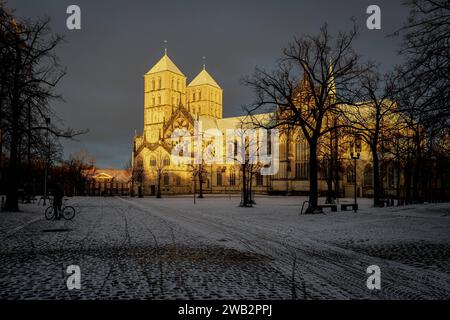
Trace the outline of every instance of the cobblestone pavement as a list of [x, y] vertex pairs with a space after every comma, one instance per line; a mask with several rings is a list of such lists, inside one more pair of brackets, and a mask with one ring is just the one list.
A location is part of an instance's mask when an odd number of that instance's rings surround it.
[[[237, 208], [238, 198], [209, 198], [199, 200], [195, 206], [189, 198], [156, 199], [106, 198], [75, 198], [70, 201], [78, 208], [74, 221], [47, 221], [43, 219], [43, 209], [29, 204], [25, 212], [17, 214], [7, 213], [2, 218], [0, 253], [0, 298], [7, 299], [260, 299], [445, 299], [450, 298], [449, 249], [450, 217], [448, 207], [424, 207], [419, 210], [393, 211], [362, 210], [361, 214], [345, 213], [314, 216], [298, 216], [298, 198], [264, 197], [258, 199], [256, 208]], [[382, 269], [382, 289], [373, 291], [366, 288], [366, 268], [374, 263]], [[79, 265], [81, 270], [81, 290], [68, 290], [66, 286], [68, 265]]]

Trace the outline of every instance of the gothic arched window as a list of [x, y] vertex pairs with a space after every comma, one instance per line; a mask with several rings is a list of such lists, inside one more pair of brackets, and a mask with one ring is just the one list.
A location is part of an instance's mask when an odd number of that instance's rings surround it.
[[162, 81], [161, 77], [158, 77], [158, 89], [161, 89], [162, 87]]
[[169, 166], [170, 164], [170, 158], [169, 157], [165, 157], [163, 161], [163, 165], [165, 166]]
[[395, 173], [394, 168], [393, 166], [389, 166], [388, 169], [387, 173], [388, 173], [387, 179], [388, 185], [389, 188], [393, 188], [395, 184]]
[[309, 147], [306, 139], [298, 137], [295, 144], [295, 174], [297, 179], [303, 180], [307, 180], [309, 175]]
[[347, 182], [350, 183], [355, 183], [354, 167], [352, 165], [348, 165], [346, 169]]
[[280, 139], [279, 150], [279, 154], [280, 160], [287, 160], [287, 142], [284, 136]]
[[230, 172], [229, 181], [230, 186], [235, 186], [236, 182], [236, 175], [234, 170]]
[[170, 181], [169, 178], [169, 174], [165, 173], [163, 177], [163, 182], [164, 186], [169, 186]]
[[372, 165], [368, 164], [367, 164], [364, 169], [364, 186], [372, 187], [373, 185], [373, 169]]
[[263, 184], [263, 175], [258, 171], [256, 174], [256, 185], [258, 186], [262, 186]]
[[222, 172], [220, 171], [218, 172], [217, 173], [217, 186], [222, 186]]

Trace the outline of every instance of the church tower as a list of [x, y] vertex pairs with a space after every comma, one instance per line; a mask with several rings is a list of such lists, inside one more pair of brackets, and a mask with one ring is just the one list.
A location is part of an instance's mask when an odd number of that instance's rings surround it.
[[145, 140], [151, 143], [157, 143], [162, 136], [162, 129], [166, 121], [169, 120], [173, 110], [180, 105], [186, 105], [186, 77], [173, 62], [168, 56], [166, 52], [162, 58], [144, 75], [144, 136]]
[[205, 64], [202, 70], [192, 81], [187, 88], [187, 107], [189, 111], [196, 116], [208, 116], [220, 119], [222, 116], [222, 96], [223, 90], [206, 70]]

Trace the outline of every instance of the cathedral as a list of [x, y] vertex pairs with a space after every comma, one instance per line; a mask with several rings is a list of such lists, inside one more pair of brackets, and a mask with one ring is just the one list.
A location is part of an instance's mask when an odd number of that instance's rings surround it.
[[[241, 173], [239, 165], [221, 164], [201, 165], [201, 179], [194, 178], [199, 171], [193, 165], [176, 163], [171, 156], [174, 145], [171, 138], [174, 130], [182, 128], [193, 134], [195, 121], [201, 122], [203, 130], [216, 129], [224, 134], [227, 129], [238, 128], [242, 123], [244, 117], [223, 117], [223, 90], [204, 67], [190, 83], [187, 78], [166, 53], [144, 76], [144, 121], [142, 135], [135, 132], [132, 151], [132, 190], [136, 193], [148, 195], [167, 194], [188, 194], [202, 189], [202, 193], [239, 193], [241, 189]], [[292, 130], [279, 135], [279, 169], [275, 175], [262, 175], [257, 171], [251, 178], [252, 191], [256, 193], [298, 195], [307, 195], [309, 188], [309, 165], [308, 144], [298, 131]], [[364, 143], [357, 141], [349, 144], [352, 148], [358, 144], [359, 160], [354, 162], [351, 160], [349, 148], [340, 150], [341, 167], [338, 180], [327, 181], [327, 166], [319, 172], [319, 191], [324, 195], [331, 182], [338, 196], [353, 197], [356, 183], [358, 196], [369, 196], [373, 193], [372, 178], [372, 168], [370, 162], [370, 153]], [[356, 179], [354, 173], [355, 162], [357, 169]]]

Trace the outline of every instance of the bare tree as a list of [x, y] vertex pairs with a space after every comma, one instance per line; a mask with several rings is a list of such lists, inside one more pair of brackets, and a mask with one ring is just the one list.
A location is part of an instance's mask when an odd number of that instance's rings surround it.
[[54, 53], [54, 49], [61, 43], [62, 37], [51, 35], [48, 19], [41, 19], [34, 21], [23, 20], [19, 21], [8, 12], [2, 3], [0, 7], [0, 38], [1, 44], [0, 65], [9, 67], [2, 67], [1, 85], [1, 110], [2, 138], [6, 138], [9, 143], [9, 163], [6, 175], [6, 202], [3, 210], [18, 211], [18, 178], [20, 171], [20, 147], [22, 139], [28, 137], [28, 145], [31, 146], [31, 136], [48, 132], [54, 136], [71, 138], [80, 133], [69, 130], [62, 130], [54, 124], [48, 125], [47, 119], [55, 116], [49, 105], [50, 100], [61, 98], [53, 92], [55, 87], [66, 72], [60, 68], [57, 58]]
[[69, 159], [62, 163], [63, 173], [63, 181], [71, 195], [84, 195], [87, 182], [94, 176], [96, 171], [95, 162], [95, 158], [91, 155], [84, 151], [80, 151], [70, 155]]
[[421, 107], [427, 116], [425, 120], [427, 124], [436, 128], [450, 127], [450, 109], [448, 101], [450, 101], [450, 55], [450, 47], [448, 41], [450, 37], [450, 2], [446, 0], [409, 0], [404, 3], [410, 7], [410, 15], [404, 27], [397, 32], [403, 35], [403, 46], [400, 53], [407, 58], [401, 69], [401, 77], [406, 80], [405, 85], [413, 88], [413, 91], [421, 93]]
[[409, 0], [404, 2], [410, 9], [410, 15], [404, 26], [396, 34], [403, 35], [403, 45], [400, 52], [405, 58], [405, 62], [397, 69], [400, 88], [396, 97], [399, 104], [399, 109], [406, 117], [408, 131], [410, 132], [404, 155], [406, 159], [405, 168], [405, 183], [406, 201], [422, 201], [425, 195], [431, 196], [432, 173], [436, 168], [437, 162], [434, 152], [440, 149], [439, 144], [445, 143], [441, 138], [443, 133], [450, 127], [450, 110], [448, 102], [450, 98], [449, 90], [450, 84], [450, 47], [448, 43], [450, 36], [450, 3], [446, 0]]
[[[259, 151], [259, 141], [253, 126], [253, 122], [251, 119], [243, 118], [240, 122], [237, 129], [235, 141], [226, 147], [231, 149], [227, 154], [227, 161], [231, 160], [237, 164], [232, 167], [238, 167], [239, 169], [241, 181], [241, 196], [240, 207], [252, 207], [255, 203], [253, 196], [253, 181], [256, 174], [261, 168], [261, 164], [255, 161], [257, 160]], [[231, 154], [231, 159], [229, 158]]]
[[145, 176], [143, 161], [141, 157], [138, 157], [133, 160], [134, 161], [132, 169], [131, 180], [131, 189], [132, 187], [131, 195], [134, 196], [134, 189], [137, 184], [138, 192], [138, 197], [142, 197], [143, 192], [142, 190], [144, 182]]
[[322, 136], [319, 143], [320, 145], [318, 153], [319, 163], [319, 170], [320, 174], [325, 180], [327, 184], [326, 203], [334, 203], [334, 200], [340, 195], [340, 184], [339, 186], [342, 170], [342, 163], [344, 159], [342, 157], [345, 151], [345, 147], [342, 143], [342, 136], [344, 132], [342, 128], [337, 128], [338, 120], [336, 116], [327, 117], [325, 121], [325, 125], [327, 128], [336, 128], [335, 129]]
[[307, 212], [315, 212], [318, 204], [318, 162], [317, 157], [319, 139], [327, 133], [340, 127], [324, 127], [324, 120], [328, 117], [339, 114], [342, 106], [353, 102], [354, 97], [348, 88], [353, 86], [362, 70], [358, 65], [358, 56], [352, 48], [352, 44], [357, 34], [356, 27], [348, 32], [341, 32], [334, 38], [328, 33], [328, 29], [325, 24], [317, 36], [304, 36], [295, 40], [284, 51], [284, 56], [279, 62], [275, 71], [270, 72], [257, 67], [253, 76], [245, 78], [243, 82], [255, 91], [256, 101], [246, 109], [250, 115], [263, 111], [276, 110], [276, 120], [272, 123], [256, 123], [256, 125], [270, 128], [287, 126], [299, 128], [309, 144], [309, 176], [310, 182], [309, 205]]
[[392, 135], [392, 131], [397, 128], [397, 104], [394, 99], [396, 91], [396, 79], [391, 75], [386, 75], [382, 76], [376, 69], [373, 68], [359, 75], [360, 86], [357, 90], [359, 99], [362, 102], [349, 108], [344, 114], [347, 120], [352, 126], [356, 127], [357, 132], [362, 139], [370, 148], [372, 158], [374, 198], [374, 206], [380, 206], [381, 195], [380, 159], [383, 147], [387, 142], [391, 141]]
[[156, 152], [155, 157], [150, 161], [155, 161], [152, 165], [155, 171], [156, 179], [156, 198], [161, 198], [162, 194], [161, 190], [162, 188], [162, 183], [161, 181], [166, 170], [166, 168], [170, 163], [170, 155], [165, 155], [160, 147], [160, 148], [154, 151]]

